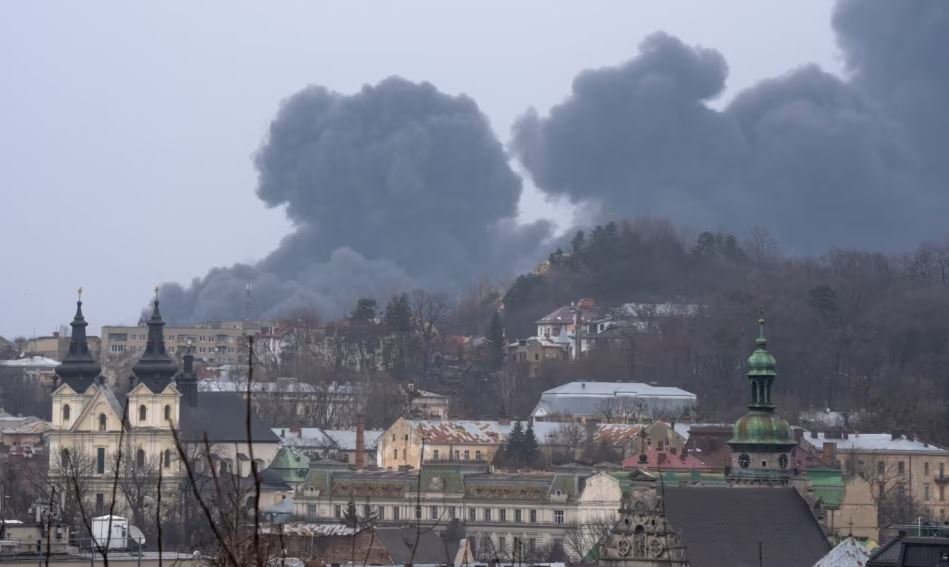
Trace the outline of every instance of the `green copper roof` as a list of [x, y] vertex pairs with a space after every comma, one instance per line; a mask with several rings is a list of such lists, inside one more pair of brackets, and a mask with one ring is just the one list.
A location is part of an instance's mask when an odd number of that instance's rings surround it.
[[805, 474], [809, 482], [814, 498], [820, 499], [826, 508], [836, 509], [840, 507], [846, 492], [845, 483], [840, 469], [829, 467], [815, 467], [807, 470]]
[[776, 360], [767, 350], [767, 340], [764, 335], [764, 319], [760, 317], [759, 322], [759, 335], [756, 341], [756, 349], [748, 359], [748, 376], [775, 376]]
[[758, 319], [759, 334], [756, 340], [756, 348], [748, 360], [748, 378], [752, 388], [752, 397], [748, 412], [735, 423], [730, 444], [784, 446], [795, 445], [788, 422], [775, 414], [771, 398], [772, 385], [776, 376], [776, 360], [767, 350], [767, 340], [764, 334], [764, 317]]
[[770, 412], [751, 411], [740, 418], [734, 425], [733, 436], [729, 443], [776, 444], [780, 445], [787, 444], [795, 444], [788, 421]]
[[269, 468], [281, 474], [284, 479], [288, 481], [301, 481], [306, 478], [309, 470], [310, 461], [308, 457], [302, 453], [288, 447], [282, 447], [277, 453], [271, 463]]

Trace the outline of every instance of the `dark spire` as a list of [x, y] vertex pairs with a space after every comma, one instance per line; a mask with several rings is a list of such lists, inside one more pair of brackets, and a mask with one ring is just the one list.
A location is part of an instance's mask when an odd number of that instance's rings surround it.
[[197, 406], [198, 402], [197, 377], [193, 365], [194, 358], [192, 352], [192, 347], [189, 345], [186, 353], [183, 358], [184, 365], [182, 371], [177, 378], [177, 386], [180, 393], [185, 404], [193, 407]]
[[96, 378], [101, 375], [101, 368], [89, 351], [86, 332], [87, 323], [84, 318], [81, 307], [82, 303], [81, 298], [82, 288], [79, 288], [76, 312], [71, 323], [72, 329], [69, 348], [62, 362], [55, 370], [57, 377], [78, 392], [82, 392], [95, 382]]
[[159, 308], [158, 289], [156, 286], [152, 314], [147, 323], [148, 329], [146, 348], [143, 354], [138, 361], [131, 369], [138, 382], [144, 383], [154, 392], [160, 392], [167, 386], [178, 372], [177, 364], [167, 353], [163, 333], [164, 322], [161, 317]]

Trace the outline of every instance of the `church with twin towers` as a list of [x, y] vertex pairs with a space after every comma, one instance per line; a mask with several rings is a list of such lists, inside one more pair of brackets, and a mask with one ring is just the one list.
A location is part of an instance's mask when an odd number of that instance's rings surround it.
[[[186, 476], [182, 453], [193, 463], [192, 474], [223, 473], [241, 478], [250, 476], [254, 462], [261, 471], [269, 466], [279, 451], [279, 438], [251, 413], [251, 435], [247, 431], [247, 405], [240, 393], [200, 392], [191, 354], [185, 354], [181, 367], [166, 351], [162, 317], [157, 292], [147, 324], [147, 344], [140, 357], [133, 365], [126, 384], [109, 384], [88, 346], [81, 291], [71, 326], [72, 330], [67, 354], [56, 370], [56, 384], [52, 393], [52, 428], [49, 434], [49, 474], [51, 482], [63, 496], [82, 490], [87, 514], [123, 513], [127, 500], [120, 495], [129, 481], [152, 483], [161, 476], [170, 492], [178, 490], [178, 482]], [[113, 508], [112, 497], [114, 483], [119, 495]]]

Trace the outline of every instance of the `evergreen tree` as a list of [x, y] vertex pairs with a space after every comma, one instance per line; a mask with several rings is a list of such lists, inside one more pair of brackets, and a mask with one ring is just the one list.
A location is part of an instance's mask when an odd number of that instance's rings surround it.
[[496, 310], [490, 321], [486, 334], [489, 351], [488, 356], [488, 362], [489, 370], [497, 370], [503, 362], [504, 352], [504, 329], [498, 312]]
[[355, 321], [370, 322], [376, 318], [377, 304], [376, 300], [371, 298], [360, 298], [351, 314], [351, 319]]
[[351, 494], [349, 501], [348, 501], [342, 517], [343, 523], [346, 526], [357, 530], [359, 525], [359, 520], [355, 503]]
[[540, 456], [538, 441], [537, 441], [532, 422], [529, 421], [522, 438], [522, 450], [525, 466], [534, 466], [538, 463]]
[[398, 333], [407, 333], [412, 331], [412, 320], [410, 300], [407, 293], [400, 293], [392, 296], [387, 304], [385, 309], [384, 320], [391, 332]]
[[585, 236], [583, 230], [578, 231], [571, 241], [571, 247], [573, 254], [577, 254], [583, 249], [585, 242]]
[[522, 424], [518, 419], [514, 424], [508, 436], [506, 447], [507, 459], [509, 464], [516, 466], [522, 466], [524, 463], [524, 429]]
[[383, 318], [388, 330], [395, 335], [395, 340], [387, 345], [387, 350], [385, 354], [386, 364], [396, 377], [402, 378], [406, 372], [406, 362], [408, 354], [409, 340], [413, 328], [412, 321], [411, 306], [408, 294], [403, 293], [392, 296], [386, 306]]

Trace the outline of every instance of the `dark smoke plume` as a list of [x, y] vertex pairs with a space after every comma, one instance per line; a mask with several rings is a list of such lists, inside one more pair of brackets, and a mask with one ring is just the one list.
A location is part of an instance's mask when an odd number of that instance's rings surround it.
[[728, 69], [722, 56], [715, 51], [689, 46], [666, 34], [655, 34], [642, 42], [638, 56], [621, 66], [583, 72], [575, 79], [570, 96], [543, 118], [531, 110], [515, 124], [512, 148], [542, 190], [599, 208], [601, 218], [659, 215], [699, 228], [721, 228], [740, 233], [756, 225], [767, 226], [785, 247], [807, 254], [835, 246], [893, 250], [916, 243], [919, 239], [945, 236], [941, 218], [948, 209], [937, 181], [948, 165], [949, 76], [943, 68], [949, 40], [949, 4], [938, 2], [847, 1], [837, 6], [834, 21], [853, 79], [844, 81], [813, 66], [805, 66], [742, 91], [720, 112], [707, 104], [723, 91]]
[[[644, 40], [636, 57], [622, 65], [583, 72], [576, 77], [569, 97], [543, 117], [531, 110], [515, 124], [511, 148], [543, 191], [599, 211], [599, 220], [659, 215], [698, 229], [723, 229], [741, 235], [757, 224], [766, 227], [790, 252], [813, 253], [835, 246], [897, 251], [925, 239], [944, 238], [949, 168], [949, 78], [944, 61], [949, 50], [949, 1], [841, 0], [832, 16], [848, 74], [842, 79], [809, 64], [740, 92], [721, 110], [709, 106], [724, 90], [729, 68], [721, 54], [659, 33]], [[259, 264], [215, 269], [186, 288], [168, 284], [164, 294], [167, 315], [178, 322], [243, 317], [245, 283], [254, 284], [252, 317], [273, 317], [299, 306], [314, 306], [328, 316], [339, 315], [363, 295], [382, 296], [414, 285], [453, 290], [482, 276], [501, 277], [525, 266], [550, 231], [545, 223], [522, 227], [514, 221], [521, 183], [474, 101], [439, 93], [432, 85], [392, 78], [348, 97], [315, 86], [292, 96], [282, 107], [256, 160], [259, 196], [268, 206], [285, 206], [296, 230]]]
[[523, 227], [514, 223], [522, 182], [509, 166], [507, 156], [475, 102], [466, 96], [448, 96], [429, 84], [391, 78], [348, 97], [320, 87], [310, 87], [289, 98], [281, 108], [255, 161], [258, 172], [258, 196], [269, 206], [284, 206], [296, 230], [259, 264], [215, 269], [186, 289], [174, 284], [165, 285], [163, 310], [169, 318], [178, 322], [238, 318], [244, 315], [245, 284], [252, 283], [252, 317], [274, 317], [300, 306], [313, 306], [326, 316], [337, 316], [352, 306], [360, 295], [380, 297], [415, 286], [455, 289], [480, 277], [512, 273], [550, 232], [546, 222]]
[[909, 128], [915, 145], [926, 166], [930, 180], [946, 188], [945, 174], [949, 174], [949, 81], [949, 3], [938, 0], [927, 0], [907, 2], [890, 2], [883, 0], [843, 0], [835, 6], [833, 25], [854, 85], [864, 91]]

